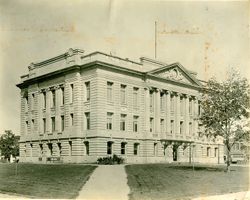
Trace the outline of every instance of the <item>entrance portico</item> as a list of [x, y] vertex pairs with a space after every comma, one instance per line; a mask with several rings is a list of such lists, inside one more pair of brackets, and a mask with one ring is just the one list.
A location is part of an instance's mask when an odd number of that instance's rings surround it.
[[[187, 150], [189, 150], [189, 154], [187, 161], [191, 162], [192, 159], [190, 158], [192, 157], [191, 150], [193, 141], [187, 141], [169, 140], [162, 140], [161, 142], [163, 146], [164, 150], [164, 156], [167, 157], [171, 156], [172, 158], [168, 161], [174, 162], [178, 161], [182, 161], [181, 158], [182, 157], [180, 152], [182, 152], [184, 156], [184, 152]], [[169, 148], [171, 149], [171, 153], [169, 154], [167, 153], [167, 149]], [[190, 147], [189, 148], [189, 149], [186, 148]]]

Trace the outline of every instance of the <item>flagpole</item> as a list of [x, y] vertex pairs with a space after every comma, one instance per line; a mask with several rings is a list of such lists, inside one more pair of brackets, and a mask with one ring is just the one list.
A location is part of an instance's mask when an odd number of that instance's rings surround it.
[[155, 60], [157, 57], [157, 21], [155, 21]]

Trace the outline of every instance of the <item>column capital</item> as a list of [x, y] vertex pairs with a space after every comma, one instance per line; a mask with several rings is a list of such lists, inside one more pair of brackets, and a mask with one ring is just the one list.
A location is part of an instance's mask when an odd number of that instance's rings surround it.
[[41, 88], [39, 92], [41, 92], [41, 93], [50, 91], [50, 89], [48, 88], [42, 88], [42, 90]]
[[196, 96], [192, 95], [190, 95], [190, 99], [194, 100], [198, 100], [198, 98]]
[[189, 99], [193, 98], [192, 97], [192, 95], [188, 94], [186, 94], [186, 98]]
[[170, 94], [171, 91], [170, 90], [162, 89], [160, 91], [165, 94]]
[[180, 92], [175, 92], [175, 95], [180, 97], [184, 94]]
[[65, 84], [60, 84], [59, 86], [60, 88], [64, 88], [65, 86]]
[[172, 92], [169, 90], [164, 90], [165, 94], [170, 94]]
[[170, 91], [170, 95], [174, 96], [178, 96], [178, 93], [174, 91]]
[[55, 87], [53, 88], [57, 90], [61, 88], [60, 85], [56, 85], [57, 86], [53, 86]]
[[154, 88], [155, 92], [158, 92], [156, 93], [161, 92], [161, 89], [157, 88]]
[[187, 94], [181, 93], [179, 93], [179, 96], [182, 97], [186, 98], [187, 96]]

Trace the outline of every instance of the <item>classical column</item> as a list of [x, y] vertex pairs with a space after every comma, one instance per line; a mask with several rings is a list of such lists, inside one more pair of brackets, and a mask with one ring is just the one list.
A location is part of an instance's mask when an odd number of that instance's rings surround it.
[[184, 131], [186, 136], [190, 136], [189, 129], [189, 125], [190, 121], [189, 116], [189, 100], [190, 96], [186, 95], [185, 98], [185, 116], [184, 120], [185, 126], [185, 131]]
[[180, 95], [181, 95], [180, 93], [176, 93], [175, 99], [176, 105], [175, 120], [176, 118], [175, 122], [176, 124], [175, 128], [176, 126], [175, 133], [178, 135], [180, 135]]
[[154, 115], [154, 122], [155, 120], [154, 127], [155, 127], [154, 130], [155, 133], [158, 134], [160, 133], [160, 118], [161, 114], [160, 105], [160, 91], [161, 90], [157, 89], [155, 91], [155, 102], [154, 106], [155, 104]]
[[171, 113], [170, 108], [171, 110], [170, 103], [170, 91], [165, 91], [166, 99], [166, 104], [165, 109], [166, 107], [165, 111], [166, 117], [166, 129], [167, 135], [168, 135], [172, 134], [170, 132], [171, 126], [170, 111]]
[[80, 134], [83, 129], [84, 113], [81, 113], [81, 109], [83, 106], [83, 88], [81, 82], [81, 77], [80, 72], [76, 72], [76, 81], [74, 83], [74, 105], [73, 103], [74, 111], [74, 124], [76, 132], [75, 135], [78, 134]]
[[144, 125], [145, 133], [149, 133], [150, 121], [150, 92], [149, 88], [144, 88], [145, 102], [145, 111], [144, 120], [145, 124]]
[[50, 105], [51, 101], [50, 103], [51, 96], [51, 92], [49, 88], [47, 88], [45, 89], [46, 95], [46, 106], [45, 111], [46, 125], [46, 129], [45, 133], [51, 133], [51, 122], [50, 115], [51, 117], [50, 113], [51, 103]]
[[193, 134], [194, 132], [193, 136], [197, 136], [198, 128], [198, 116], [199, 118], [198, 113], [198, 101], [197, 97], [194, 97], [194, 101], [192, 102], [194, 102], [193, 107], [193, 111], [194, 109], [193, 114]]
[[42, 90], [40, 90], [37, 95], [38, 97], [37, 96], [38, 102], [37, 102], [38, 118], [38, 122], [37, 120], [38, 126], [38, 134], [43, 134], [43, 119], [42, 115], [43, 111], [43, 95]]
[[55, 128], [56, 132], [60, 132], [60, 103], [61, 105], [60, 98], [61, 93], [60, 88], [60, 86], [59, 85], [54, 88], [55, 90]]

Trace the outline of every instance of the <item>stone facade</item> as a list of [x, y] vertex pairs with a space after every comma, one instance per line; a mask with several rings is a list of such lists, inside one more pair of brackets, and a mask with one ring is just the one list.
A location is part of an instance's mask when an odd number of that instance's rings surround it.
[[199, 102], [202, 85], [196, 78], [196, 73], [189, 71], [178, 63], [168, 64], [147, 58], [142, 58], [137, 62], [98, 52], [85, 55], [83, 50], [76, 49], [70, 49], [66, 53], [39, 63], [32, 63], [29, 67], [29, 74], [22, 76], [21, 81], [17, 86], [21, 89], [21, 123], [20, 162], [52, 163], [52, 162], [75, 163], [94, 162], [100, 157], [115, 154], [124, 157], [127, 163], [168, 162], [196, 162], [223, 163], [223, 143], [221, 139], [212, 140], [200, 136], [200, 130], [197, 118], [200, 112]]

